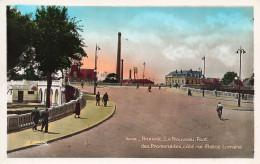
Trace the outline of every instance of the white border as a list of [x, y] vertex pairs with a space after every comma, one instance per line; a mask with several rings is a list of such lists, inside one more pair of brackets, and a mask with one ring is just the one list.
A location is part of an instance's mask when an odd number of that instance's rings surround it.
[[[0, 0], [0, 37], [1, 41], [0, 48], [0, 63], [0, 100], [1, 104], [0, 115], [1, 130], [0, 134], [0, 163], [45, 163], [45, 162], [52, 163], [58, 163], [87, 162], [92, 164], [99, 163], [137, 163], [170, 163], [174, 162], [179, 163], [192, 163], [196, 164], [221, 163], [260, 163], [259, 145], [260, 147], [259, 139], [260, 135], [259, 126], [260, 126], [259, 113], [260, 106], [258, 101], [259, 99], [259, 64], [260, 60], [259, 51], [260, 44], [259, 40], [260, 20], [259, 22], [260, 15], [259, 8], [260, 0], [197, 0], [166, 0], [162, 1], [158, 0], [87, 0], [58, 0], [54, 2], [50, 0], [32, 1], [34, 0]], [[219, 159], [220, 158], [209, 159], [205, 158], [201, 159], [195, 158], [197, 159], [188, 158], [182, 159], [170, 158], [172, 159], [164, 158], [152, 158], [146, 159], [130, 158], [89, 158], [81, 159], [83, 158], [55, 159], [54, 158], [48, 159], [36, 159], [32, 158], [28, 159], [18, 158], [7, 158], [6, 149], [7, 151], [7, 140], [6, 129], [7, 125], [6, 120], [6, 111], [7, 107], [6, 102], [6, 62], [6, 17], [5, 19], [6, 5], [12, 5], [10, 4], [39, 5], [53, 5], [76, 6], [148, 6], [159, 6], [163, 7], [176, 6], [191, 6], [198, 7], [214, 6], [218, 7], [225, 6], [229, 7], [248, 6], [254, 6], [254, 12], [254, 57], [255, 89], [255, 115], [254, 113], [255, 121], [254, 120], [255, 128], [255, 157], [252, 159], [235, 158]]]

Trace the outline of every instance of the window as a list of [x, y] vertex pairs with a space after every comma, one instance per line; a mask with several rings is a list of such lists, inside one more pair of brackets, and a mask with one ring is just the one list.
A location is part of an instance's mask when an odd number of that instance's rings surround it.
[[28, 94], [34, 94], [34, 91], [28, 91]]

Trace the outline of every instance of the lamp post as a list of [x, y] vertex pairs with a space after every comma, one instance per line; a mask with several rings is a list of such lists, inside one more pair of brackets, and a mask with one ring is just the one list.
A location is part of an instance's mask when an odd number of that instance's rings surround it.
[[94, 86], [94, 95], [96, 95], [96, 91], [97, 81], [97, 57], [98, 59], [97, 55], [97, 51], [100, 50], [101, 50], [99, 46], [98, 47], [96, 43], [95, 57], [95, 71], [94, 69], [95, 73]]
[[241, 93], [241, 88], [240, 87], [242, 79], [241, 78], [241, 56], [242, 52], [243, 54], [247, 52], [245, 50], [241, 48], [241, 45], [240, 48], [236, 51], [237, 55], [239, 52], [240, 56], [240, 60], [239, 75], [239, 92], [238, 103], [238, 107], [242, 106], [240, 104], [241, 94], [240, 91]]
[[205, 80], [205, 54], [204, 57], [201, 59], [204, 60], [204, 68], [203, 81], [203, 90], [202, 95], [204, 98], [204, 92], [205, 88], [204, 90]]

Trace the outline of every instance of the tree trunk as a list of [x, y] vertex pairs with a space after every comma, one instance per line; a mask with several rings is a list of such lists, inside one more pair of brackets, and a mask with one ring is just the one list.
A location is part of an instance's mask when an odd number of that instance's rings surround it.
[[62, 68], [61, 70], [62, 76], [62, 80], [64, 77], [64, 72]]
[[51, 105], [50, 100], [51, 87], [52, 83], [52, 75], [51, 77], [52, 73], [50, 72], [48, 72], [47, 75], [47, 92], [46, 103], [46, 107], [49, 108], [50, 108]]

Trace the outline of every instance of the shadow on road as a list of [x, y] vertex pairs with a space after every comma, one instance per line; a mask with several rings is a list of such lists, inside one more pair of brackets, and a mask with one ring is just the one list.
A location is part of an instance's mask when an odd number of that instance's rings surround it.
[[222, 121], [226, 121], [230, 119], [225, 119], [221, 118], [220, 120]]
[[48, 132], [48, 134], [59, 134], [61, 133], [52, 132]]

